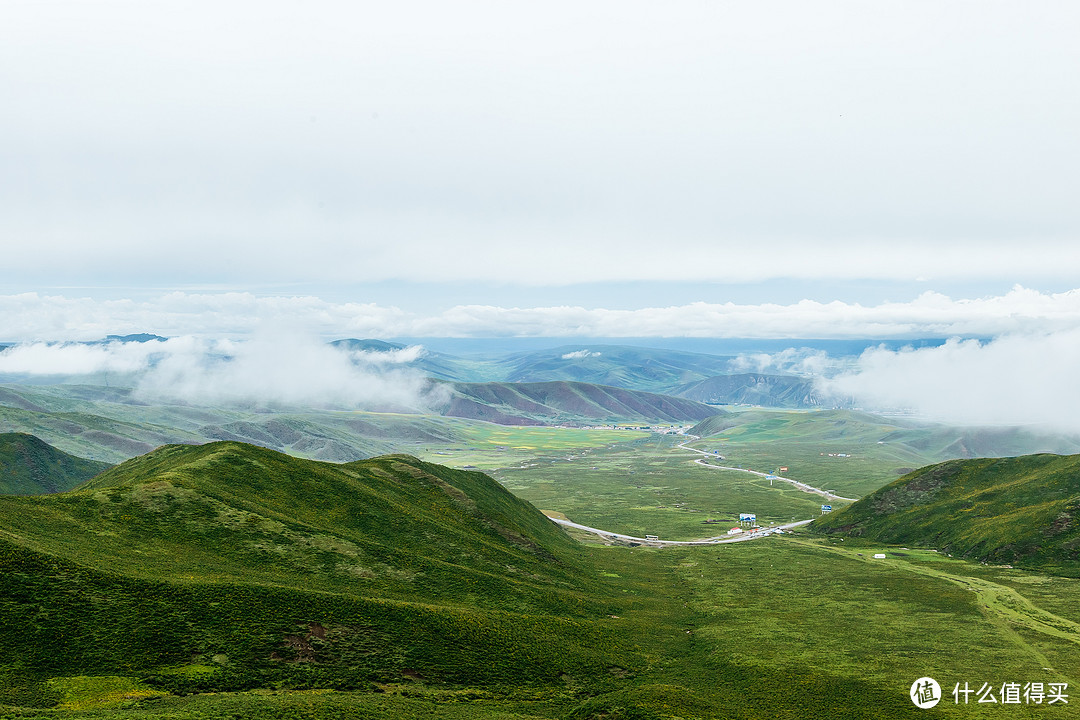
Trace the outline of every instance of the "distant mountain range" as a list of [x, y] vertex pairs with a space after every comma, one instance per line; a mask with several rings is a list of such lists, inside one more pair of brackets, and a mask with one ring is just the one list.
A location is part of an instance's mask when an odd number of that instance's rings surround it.
[[[486, 381], [510, 383], [570, 382], [591, 384], [670, 395], [708, 404], [740, 404], [790, 408], [834, 407], [845, 403], [824, 396], [810, 379], [796, 376], [754, 373], [730, 373], [732, 357], [662, 349], [609, 345], [568, 345], [545, 350], [526, 352], [491, 358], [465, 359], [445, 354], [426, 352], [409, 364], [434, 378], [466, 382]], [[347, 339], [330, 343], [337, 347], [368, 352], [391, 352], [405, 349], [404, 345], [376, 340]]]
[[726, 371], [732, 358], [679, 351], [625, 346], [601, 345], [565, 346], [547, 350], [513, 354], [494, 361], [493, 365], [501, 371], [501, 379], [507, 382], [537, 382], [560, 381], [583, 382], [655, 392], [667, 392], [681, 385], [701, 380]]
[[[822, 395], [810, 379], [791, 375], [731, 372], [733, 356], [708, 354], [666, 349], [603, 344], [566, 345], [548, 349], [508, 354], [464, 357], [424, 350], [411, 357], [388, 357], [393, 353], [407, 352], [410, 346], [381, 340], [347, 338], [328, 343], [335, 348], [366, 355], [369, 361], [385, 353], [393, 366], [412, 368], [434, 379], [468, 383], [491, 382], [519, 383], [560, 382], [586, 383], [670, 395], [709, 404], [738, 404], [793, 408], [834, 407], [849, 404]], [[113, 335], [86, 344], [137, 343], [168, 340], [151, 332], [125, 335]], [[7, 378], [10, 382], [38, 384], [44, 381], [33, 376], [21, 375]], [[56, 377], [51, 382], [72, 382], [74, 377]], [[102, 377], [91, 381], [105, 384]]]
[[652, 393], [580, 382], [551, 381], [553, 382], [457, 383], [450, 385], [453, 395], [442, 411], [445, 415], [483, 420], [510, 425], [535, 425], [559, 423], [579, 423], [583, 420], [608, 422], [631, 421], [656, 421], [670, 423], [696, 422], [723, 411], [690, 400]]
[[704, 403], [719, 404], [740, 404], [770, 407], [790, 408], [837, 407], [837, 401], [822, 394], [810, 379], [793, 376], [746, 373], [739, 373], [712, 377], [675, 388], [671, 394]]

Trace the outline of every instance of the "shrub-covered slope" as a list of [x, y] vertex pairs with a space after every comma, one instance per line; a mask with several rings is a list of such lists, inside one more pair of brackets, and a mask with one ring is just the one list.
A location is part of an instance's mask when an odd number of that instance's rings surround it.
[[24, 433], [0, 433], [0, 494], [33, 495], [58, 492], [69, 489], [85, 481], [110, 467], [107, 463], [84, 459], [60, 451], [35, 436]]
[[633, 664], [598, 622], [612, 612], [594, 574], [581, 569], [578, 547], [544, 516], [481, 473], [458, 471], [403, 456], [388, 456], [341, 465], [297, 459], [254, 446], [225, 442], [201, 446], [168, 446], [118, 466], [72, 492], [42, 497], [0, 497], [0, 657], [19, 661], [0, 660], [0, 673], [20, 675], [26, 688], [55, 675], [139, 674], [168, 689], [222, 689], [266, 686], [359, 688], [372, 681], [417, 677], [476, 685], [556, 681], [561, 674], [607, 674], [607, 666]]
[[956, 555], [998, 563], [1010, 563], [1071, 576], [1080, 576], [1080, 455], [1063, 456], [1045, 454], [999, 459], [956, 460], [921, 468], [880, 489], [848, 507], [817, 520], [812, 527], [821, 532], [842, 534], [886, 542], [934, 547]]

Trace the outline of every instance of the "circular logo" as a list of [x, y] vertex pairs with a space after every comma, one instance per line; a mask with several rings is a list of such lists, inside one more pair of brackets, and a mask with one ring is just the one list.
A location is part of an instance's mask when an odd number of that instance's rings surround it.
[[938, 704], [941, 698], [941, 689], [937, 681], [929, 677], [922, 677], [915, 681], [911, 686], [909, 694], [913, 703], [920, 708], [925, 709], [932, 708]]

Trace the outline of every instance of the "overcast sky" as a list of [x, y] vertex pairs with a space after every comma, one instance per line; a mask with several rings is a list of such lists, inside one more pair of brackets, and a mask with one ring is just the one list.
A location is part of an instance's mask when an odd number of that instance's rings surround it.
[[[5, 371], [45, 374], [148, 362], [133, 350], [33, 344], [145, 331], [173, 337], [158, 385], [235, 389], [238, 382], [207, 361], [232, 339], [255, 338], [234, 352], [256, 387], [292, 387], [287, 398], [319, 398], [340, 385], [365, 398], [385, 372], [312, 372], [311, 367], [346, 367], [319, 344], [328, 337], [557, 337], [960, 338], [937, 348], [868, 351], [835, 385], [877, 404], [965, 422], [1048, 422], [1080, 433], [1080, 421], [1047, 411], [1080, 404], [1080, 202], [1080, 3], [982, 0], [667, 2], [365, 2], [2, 0], [0, 15], [0, 340], [30, 343], [3, 355]], [[259, 354], [282, 329], [300, 338], [287, 362], [278, 350]], [[416, 396], [415, 377], [402, 375], [401, 396]], [[753, 362], [779, 368], [782, 358], [754, 357]]]
[[168, 303], [167, 298], [245, 292], [259, 298], [304, 296], [335, 304], [367, 304], [436, 319], [456, 306], [542, 308], [569, 305], [596, 312], [707, 304], [906, 303], [931, 290], [957, 301], [1007, 295], [1016, 283], [1048, 295], [1080, 287], [1080, 91], [1080, 6], [1073, 2], [581, 2], [162, 2], [7, 0], [0, 5], [0, 294]]

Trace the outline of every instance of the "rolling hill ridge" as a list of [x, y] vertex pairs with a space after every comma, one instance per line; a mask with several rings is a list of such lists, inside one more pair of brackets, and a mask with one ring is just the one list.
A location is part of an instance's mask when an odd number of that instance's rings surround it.
[[247, 444], [220, 442], [202, 446], [166, 446], [103, 473], [74, 491], [45, 497], [0, 497], [0, 702], [48, 706], [45, 680], [54, 676], [138, 675], [154, 686], [176, 692], [282, 687], [370, 688], [373, 682], [401, 682], [413, 677], [478, 686], [509, 682], [551, 684], [564, 674], [610, 679], [609, 666], [631, 667], [641, 662], [606, 633], [602, 621], [611, 611], [610, 593], [581, 562], [577, 545], [535, 509], [481, 473], [457, 471], [400, 454], [340, 465], [298, 459]]
[[27, 495], [54, 493], [70, 489], [111, 467], [108, 463], [89, 460], [64, 453], [32, 435], [24, 433], [0, 433], [0, 494]]
[[939, 549], [951, 554], [993, 563], [1008, 563], [1062, 575], [1080, 577], [1080, 455], [1063, 456], [1044, 454], [998, 459], [954, 460], [916, 470], [845, 508], [815, 521], [811, 527], [819, 532], [865, 538], [888, 543], [917, 545]]

